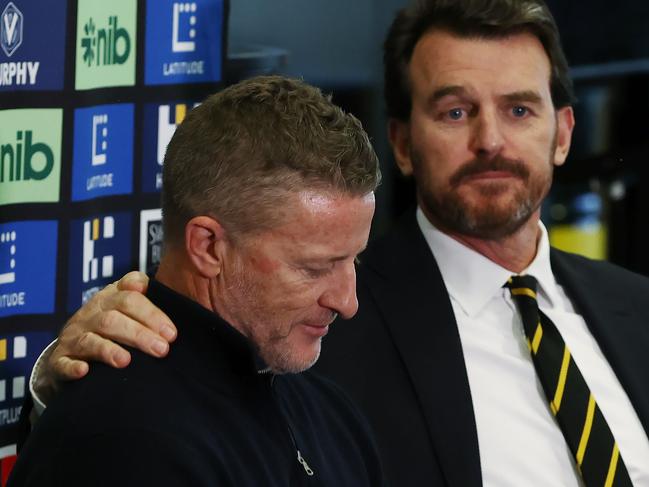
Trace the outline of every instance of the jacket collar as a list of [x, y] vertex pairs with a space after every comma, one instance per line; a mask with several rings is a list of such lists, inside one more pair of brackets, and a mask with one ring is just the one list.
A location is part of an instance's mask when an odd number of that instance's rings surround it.
[[155, 279], [151, 279], [146, 296], [164, 312], [165, 312], [178, 328], [178, 337], [171, 347], [169, 357], [172, 361], [177, 362], [184, 368], [190, 368], [201, 377], [205, 375], [205, 369], [213, 369], [219, 373], [210, 375], [216, 377], [227, 371], [240, 376], [253, 376], [264, 370], [266, 366], [249, 340], [219, 316], [196, 302], [164, 285]]
[[482, 484], [476, 425], [462, 348], [452, 307], [438, 266], [418, 226], [414, 209], [401, 219], [385, 237], [374, 242], [361, 257], [361, 266], [367, 269], [367, 276], [359, 269], [359, 280], [364, 279], [385, 321], [406, 371], [411, 380], [428, 431], [432, 449], [437, 457], [448, 485], [476, 486]]

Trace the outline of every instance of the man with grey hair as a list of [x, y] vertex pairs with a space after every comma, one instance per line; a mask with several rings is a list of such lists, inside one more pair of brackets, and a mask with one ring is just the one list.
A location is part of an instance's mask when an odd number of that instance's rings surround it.
[[[398, 12], [385, 41], [385, 95], [389, 118], [388, 133], [399, 170], [415, 179], [418, 207], [407, 213], [385, 237], [373, 242], [361, 258], [358, 274], [359, 312], [348, 325], [334, 328], [317, 367], [346, 389], [367, 415], [376, 434], [387, 477], [397, 486], [649, 486], [649, 318], [647, 278], [610, 265], [552, 249], [540, 216], [540, 205], [550, 189], [554, 168], [567, 160], [574, 123], [572, 88], [555, 21], [542, 0], [418, 0]], [[86, 373], [88, 358], [124, 367], [128, 362], [128, 353], [108, 340], [114, 339], [152, 351], [160, 339], [164, 355], [169, 321], [138, 295], [136, 307], [125, 304], [124, 297], [146, 285], [146, 276], [129, 275], [72, 318], [46, 363], [53, 374], [72, 379]]]
[[319, 357], [322, 338], [337, 315], [348, 319], [357, 312], [354, 259], [365, 247], [374, 210], [374, 191], [380, 178], [376, 156], [358, 120], [333, 105], [320, 91], [302, 82], [278, 77], [260, 77], [223, 89], [190, 112], [170, 141], [164, 164], [163, 218], [165, 231], [163, 259], [146, 295], [178, 325], [179, 336], [166, 361], [157, 361], [133, 349], [130, 368], [94, 367], [86, 379], [65, 386], [51, 403], [24, 446], [8, 484], [12, 486], [263, 486], [333, 485], [354, 487], [383, 485], [380, 464], [367, 427], [349, 400], [331, 383], [305, 372]]

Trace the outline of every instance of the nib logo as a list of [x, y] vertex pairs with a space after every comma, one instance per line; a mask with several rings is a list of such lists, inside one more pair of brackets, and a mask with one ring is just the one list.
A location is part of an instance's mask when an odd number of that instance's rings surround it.
[[[15, 147], [10, 144], [4, 144], [0, 146], [0, 183], [6, 180], [10, 182], [24, 180], [43, 180], [49, 176], [54, 166], [54, 155], [52, 150], [47, 144], [40, 142], [33, 143], [33, 132], [29, 130], [24, 131], [20, 130], [16, 134], [16, 140]], [[39, 161], [45, 161], [39, 169], [33, 162], [39, 154]]]
[[19, 109], [17, 110], [0, 110], [0, 205], [27, 202], [54, 202], [59, 200], [61, 157], [62, 109]]
[[95, 56], [95, 25], [92, 18], [84, 25], [84, 32], [86, 37], [82, 38], [81, 44], [84, 49], [83, 54], [83, 60], [89, 67], [93, 63]]
[[0, 45], [7, 56], [10, 57], [21, 44], [22, 42], [23, 20], [23, 16], [20, 10], [10, 1], [0, 16]]
[[131, 51], [131, 40], [128, 31], [122, 27], [118, 27], [118, 16], [110, 16], [108, 20], [108, 26], [104, 28], [97, 28], [92, 16], [83, 27], [84, 36], [81, 40], [81, 46], [83, 50], [82, 58], [84, 63], [89, 67], [92, 66], [123, 64], [127, 61]]

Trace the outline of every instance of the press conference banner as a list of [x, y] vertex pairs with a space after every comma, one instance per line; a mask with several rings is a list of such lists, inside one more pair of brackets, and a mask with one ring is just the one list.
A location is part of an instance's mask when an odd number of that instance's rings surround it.
[[28, 389], [29, 374], [34, 361], [72, 312], [104, 286], [131, 269], [149, 269], [159, 261], [161, 240], [159, 197], [164, 151], [176, 127], [195, 104], [222, 86], [228, 0], [196, 0], [183, 2], [171, 0], [0, 0], [0, 483], [3, 487], [15, 459], [18, 417]]

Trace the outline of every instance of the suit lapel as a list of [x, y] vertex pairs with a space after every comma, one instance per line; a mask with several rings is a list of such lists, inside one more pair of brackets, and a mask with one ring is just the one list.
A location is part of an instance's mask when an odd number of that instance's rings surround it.
[[649, 435], [649, 354], [646, 349], [648, 322], [636, 312], [635, 306], [624, 292], [632, 285], [630, 281], [618, 284], [611, 280], [615, 274], [606, 272], [604, 266], [553, 249], [551, 255], [552, 267], [557, 279], [570, 297], [577, 311], [581, 314], [632, 403], [645, 430]]
[[404, 219], [391, 234], [364, 256], [362, 263], [384, 278], [375, 280], [368, 285], [380, 308], [412, 383], [428, 428], [430, 438], [448, 484], [466, 486], [481, 485], [481, 474], [476, 427], [466, 369], [457, 326], [451, 304], [438, 267], [412, 213]]

